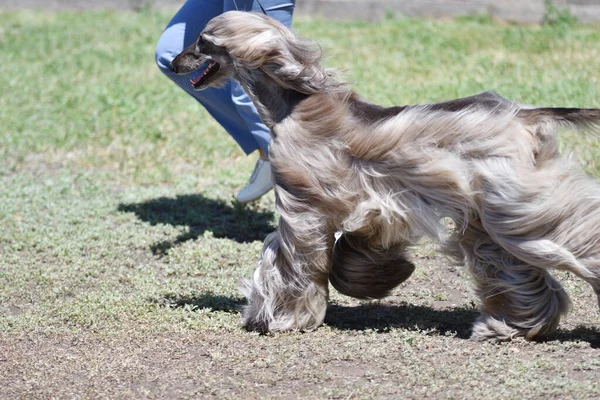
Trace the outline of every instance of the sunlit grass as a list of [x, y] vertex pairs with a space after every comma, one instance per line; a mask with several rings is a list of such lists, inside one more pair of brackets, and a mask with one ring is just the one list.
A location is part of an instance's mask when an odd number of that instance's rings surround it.
[[[0, 307], [0, 398], [85, 397], [190, 398], [371, 398], [492, 398], [537, 397], [598, 397], [596, 352], [590, 349], [598, 322], [595, 300], [589, 287], [563, 273], [561, 277], [575, 304], [573, 316], [562, 324], [568, 331], [549, 343], [515, 342], [510, 348], [464, 342], [477, 311], [466, 271], [448, 266], [431, 248], [415, 255], [418, 272], [388, 299], [363, 306], [332, 291], [332, 319], [316, 332], [263, 337], [240, 330], [239, 312], [243, 299], [237, 284], [254, 269], [263, 238], [275, 227], [274, 199], [272, 193], [245, 208], [231, 200], [249, 176], [255, 157], [245, 157], [229, 135], [196, 103], [160, 73], [154, 63], [154, 46], [170, 14], [147, 11], [138, 13], [83, 12], [58, 14], [41, 12], [0, 13]], [[456, 21], [388, 19], [374, 23], [296, 19], [295, 30], [320, 42], [327, 55], [327, 65], [345, 71], [344, 76], [362, 96], [382, 105], [423, 103], [469, 95], [491, 89], [518, 102], [548, 106], [600, 107], [600, 27], [564, 23], [542, 26], [518, 26], [498, 23], [485, 18], [463, 18]], [[568, 132], [560, 144], [573, 149], [589, 173], [600, 177], [600, 143], [595, 137]]]
[[[241, 154], [236, 145], [198, 105], [161, 75], [153, 61], [155, 43], [169, 16], [161, 13], [101, 13], [95, 12], [55, 14], [28, 12], [1, 15], [0, 48], [4, 60], [0, 67], [0, 118], [1, 122], [0, 151], [12, 166], [18, 166], [29, 155], [36, 153], [81, 166], [103, 167], [139, 183], [176, 181], [190, 171], [201, 169]], [[300, 19], [294, 23], [297, 31], [320, 42], [328, 57], [327, 65], [346, 71], [345, 76], [358, 92], [375, 102], [385, 105], [429, 102], [472, 94], [484, 90], [492, 89], [511, 99], [525, 103], [549, 106], [599, 106], [600, 30], [591, 26], [522, 26], [499, 24], [480, 18], [464, 18], [456, 22], [409, 19], [388, 19], [376, 23], [340, 22]], [[595, 141], [585, 141], [585, 146], [599, 147]], [[595, 165], [589, 165], [591, 172], [599, 173]], [[594, 160], [584, 154], [588, 164]]]

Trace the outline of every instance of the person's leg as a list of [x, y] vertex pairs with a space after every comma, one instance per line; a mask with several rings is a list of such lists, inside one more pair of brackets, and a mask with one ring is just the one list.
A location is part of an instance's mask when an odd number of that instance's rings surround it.
[[[252, 102], [237, 82], [232, 80], [224, 88], [194, 91], [188, 80], [195, 75], [178, 76], [169, 70], [169, 65], [175, 56], [194, 41], [210, 19], [222, 12], [235, 9], [260, 12], [260, 7], [257, 2], [249, 0], [239, 0], [236, 5], [233, 0], [188, 0], [171, 21], [160, 38], [156, 51], [156, 61], [161, 71], [202, 104], [207, 110], [227, 131], [236, 141], [247, 155], [258, 149], [260, 153], [260, 157], [251, 176], [248, 184], [237, 196], [238, 201], [245, 202], [257, 199], [272, 188], [270, 165], [266, 160], [270, 141], [270, 130], [262, 123]], [[295, 1], [265, 0], [261, 2], [269, 15], [290, 26]]]
[[[232, 84], [231, 89], [232, 98], [240, 116], [244, 119], [260, 150], [266, 155], [268, 155], [268, 148], [270, 141], [270, 134], [269, 130], [262, 122], [258, 116], [256, 109], [248, 96], [236, 81], [236, 84]], [[232, 10], [262, 12], [260, 5], [261, 3], [267, 15], [279, 21], [289, 28], [291, 26], [295, 0], [260, 0], [260, 4], [255, 0], [224, 0], [224, 12]]]
[[249, 154], [259, 147], [248, 127], [246, 121], [240, 114], [231, 96], [232, 84], [239, 86], [236, 82], [232, 81], [225, 86], [217, 89], [212, 88], [202, 91], [194, 91], [189, 82], [190, 78], [200, 71], [188, 75], [178, 76], [169, 70], [169, 65], [173, 58], [186, 47], [195, 41], [209, 20], [223, 12], [223, 0], [188, 0], [170, 22], [158, 41], [156, 49], [156, 61], [159, 69], [179, 86], [203, 105], [206, 109], [236, 141], [245, 153]]
[[[239, 115], [243, 118], [249, 131], [253, 137], [260, 154], [254, 170], [247, 185], [237, 196], [238, 201], [243, 202], [251, 201], [263, 195], [272, 188], [271, 170], [270, 164], [267, 160], [270, 140], [270, 131], [262, 122], [252, 101], [237, 82], [231, 84], [231, 97]], [[262, 6], [269, 16], [278, 20], [290, 28], [295, 0], [261, 0]], [[224, 12], [232, 10], [262, 12], [260, 4], [255, 0], [224, 0]]]

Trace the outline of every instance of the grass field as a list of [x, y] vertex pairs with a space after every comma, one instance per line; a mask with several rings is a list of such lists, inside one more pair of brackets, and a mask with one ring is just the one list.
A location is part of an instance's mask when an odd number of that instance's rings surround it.
[[[171, 15], [147, 11], [138, 13], [0, 13], [0, 261], [0, 398], [535, 398], [600, 398], [600, 315], [591, 289], [567, 274], [557, 274], [571, 296], [575, 307], [556, 334], [542, 342], [517, 341], [498, 345], [468, 342], [470, 325], [477, 316], [477, 304], [465, 270], [446, 264], [429, 244], [414, 253], [418, 271], [390, 297], [378, 302], [361, 302], [333, 293], [325, 325], [314, 332], [262, 336], [241, 330], [238, 316], [244, 300], [237, 290], [238, 280], [253, 271], [262, 240], [275, 224], [273, 193], [246, 207], [233, 203], [233, 195], [245, 184], [256, 157], [246, 157], [220, 127], [199, 106], [160, 74], [153, 61], [155, 43]], [[373, 23], [297, 19], [295, 30], [319, 41], [328, 53], [328, 65], [347, 70], [346, 76], [360, 94], [383, 105], [431, 102], [492, 89], [519, 102], [550, 106], [600, 106], [600, 27], [566, 23], [541, 26], [513, 26], [476, 17], [451, 21], [391, 19]], [[580, 134], [565, 133], [560, 145], [573, 151], [588, 173], [600, 177], [600, 141]]]

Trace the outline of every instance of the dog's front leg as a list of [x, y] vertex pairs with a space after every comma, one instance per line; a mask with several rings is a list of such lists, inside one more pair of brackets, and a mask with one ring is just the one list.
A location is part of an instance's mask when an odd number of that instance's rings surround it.
[[331, 254], [333, 243], [333, 233], [326, 228], [322, 214], [301, 213], [282, 213], [277, 231], [271, 234], [266, 238], [261, 254], [258, 267], [254, 273], [253, 278], [246, 281], [243, 290], [248, 300], [248, 304], [243, 311], [243, 323], [246, 329], [264, 332], [315, 329], [324, 321], [328, 296], [328, 278], [331, 267]]

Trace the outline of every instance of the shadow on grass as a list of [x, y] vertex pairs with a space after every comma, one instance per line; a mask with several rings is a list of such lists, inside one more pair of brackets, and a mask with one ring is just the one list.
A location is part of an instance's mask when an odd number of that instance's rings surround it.
[[540, 340], [543, 342], [557, 341], [564, 342], [573, 342], [580, 341], [589, 343], [592, 348], [600, 348], [600, 330], [584, 326], [579, 326], [574, 329], [569, 331], [561, 329], [559, 329], [554, 333], [547, 338]]
[[242, 243], [262, 240], [275, 229], [273, 224], [274, 212], [255, 211], [236, 202], [233, 206], [222, 200], [209, 199], [199, 194], [192, 195], [179, 195], [174, 198], [162, 197], [139, 203], [127, 204], [119, 204], [118, 211], [124, 212], [133, 212], [139, 219], [152, 225], [162, 224], [188, 227], [188, 231], [178, 236], [173, 240], [166, 240], [154, 244], [150, 247], [154, 254], [165, 255], [169, 249], [189, 240], [194, 240], [209, 230], [218, 238], [227, 238]]
[[[461, 339], [470, 339], [472, 325], [480, 313], [473, 307], [456, 307], [451, 309], [439, 310], [426, 306], [403, 304], [399, 305], [381, 304], [366, 304], [352, 307], [330, 304], [328, 307], [325, 322], [328, 326], [341, 331], [360, 331], [370, 329], [383, 334], [393, 329], [402, 329], [412, 331], [430, 331], [438, 335], [452, 334]], [[151, 301], [166, 307], [177, 308], [190, 306], [196, 309], [209, 309], [216, 311], [231, 313], [240, 313], [246, 302], [246, 298], [232, 297], [206, 293], [196, 295], [184, 296], [168, 295], [162, 298]], [[575, 342], [580, 341], [589, 343], [592, 348], [600, 348], [600, 332], [592, 328], [581, 326], [569, 331], [560, 329], [548, 337], [537, 341], [542, 342], [561, 341], [559, 342]]]
[[[470, 339], [472, 326], [479, 315], [479, 311], [471, 307], [458, 307], [450, 309], [440, 310], [425, 306], [405, 304], [400, 305], [378, 304], [367, 304], [356, 307], [349, 307], [331, 304], [328, 308], [325, 323], [336, 329], [343, 330], [363, 330], [370, 329], [383, 333], [395, 328], [418, 331], [432, 331], [439, 335], [453, 334], [462, 339]], [[568, 342], [575, 342], [580, 341], [589, 343], [592, 348], [600, 348], [600, 333], [597, 329], [580, 326], [572, 330], [559, 329], [548, 337], [539, 339], [538, 342], [549, 342], [553, 341]]]
[[[396, 328], [416, 331], [433, 330], [438, 334], [455, 333], [460, 338], [467, 339], [470, 335], [471, 326], [478, 314], [477, 310], [465, 308], [457, 308], [450, 310], [437, 310], [426, 306], [367, 304], [356, 307], [343, 306], [330, 304], [328, 307], [325, 322], [328, 326], [340, 330], [357, 331], [371, 329], [384, 333]], [[208, 293], [180, 296], [171, 294], [151, 301], [165, 307], [176, 308], [191, 306], [195, 309], [210, 309], [214, 311], [233, 313], [240, 313], [247, 299], [212, 294]]]
[[219, 295], [215, 295], [210, 293], [203, 293], [205, 294], [177, 296], [179, 295], [166, 295], [165, 297], [151, 300], [152, 302], [164, 307], [175, 308], [191, 307], [194, 309], [210, 309], [213, 311], [217, 311], [231, 313], [239, 313], [246, 301], [244, 298], [237, 298]]
[[462, 339], [469, 339], [471, 332], [471, 326], [479, 314], [477, 310], [472, 308], [456, 308], [444, 310], [437, 310], [431, 307], [406, 304], [397, 305], [381, 304], [366, 304], [356, 307], [350, 307], [331, 304], [328, 308], [325, 323], [336, 329], [343, 330], [363, 330], [370, 329], [383, 333], [395, 328], [419, 331], [433, 331], [440, 335], [453, 334]]

